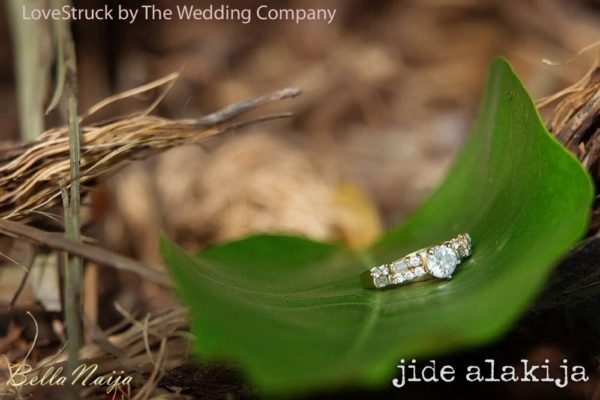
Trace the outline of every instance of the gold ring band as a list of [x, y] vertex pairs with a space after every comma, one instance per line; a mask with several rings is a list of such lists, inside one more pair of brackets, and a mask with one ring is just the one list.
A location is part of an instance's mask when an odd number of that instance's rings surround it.
[[418, 250], [392, 262], [375, 267], [361, 273], [361, 281], [364, 287], [370, 289], [381, 289], [422, 280], [429, 278], [450, 279], [457, 266], [466, 258], [471, 255], [472, 245], [470, 234], [466, 233], [443, 243]]

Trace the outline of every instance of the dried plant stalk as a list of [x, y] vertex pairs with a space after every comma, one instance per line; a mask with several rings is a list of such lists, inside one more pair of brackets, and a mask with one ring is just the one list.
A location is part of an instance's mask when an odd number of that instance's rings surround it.
[[[562, 143], [579, 158], [585, 168], [589, 170], [596, 183], [599, 182], [600, 176], [600, 55], [593, 66], [581, 80], [553, 95], [539, 101], [537, 106], [541, 108], [555, 104], [547, 124], [549, 129], [556, 137]], [[597, 235], [600, 230], [600, 200], [596, 199], [593, 209], [589, 233]]]
[[[195, 143], [207, 137], [235, 129], [250, 123], [289, 116], [289, 113], [270, 115], [235, 124], [226, 124], [229, 120], [253, 109], [273, 101], [296, 96], [301, 92], [297, 89], [287, 89], [232, 105], [200, 119], [188, 119], [174, 120], [153, 116], [149, 114], [162, 97], [142, 113], [101, 125], [85, 125], [85, 119], [111, 103], [157, 88], [168, 89], [177, 77], [176, 73], [162, 79], [107, 99], [93, 107], [80, 118], [81, 126], [81, 192], [86, 193], [98, 179], [110, 173], [127, 161], [145, 158], [179, 145]], [[32, 217], [58, 204], [60, 200], [59, 181], [64, 180], [70, 186], [68, 126], [45, 131], [38, 139], [27, 143], [0, 147], [0, 218], [20, 220]]]
[[[189, 353], [192, 336], [187, 332], [188, 320], [186, 312], [183, 308], [177, 307], [154, 316], [139, 320], [117, 305], [117, 309], [123, 314], [125, 323], [118, 333], [103, 332], [98, 327], [91, 325], [86, 326], [95, 339], [81, 348], [82, 363], [89, 367], [95, 364], [99, 367], [93, 376], [108, 375], [113, 371], [125, 371], [125, 375], [134, 377], [133, 387], [129, 388], [134, 393], [139, 392], [142, 387], [147, 395], [152, 394], [159, 379], [147, 379], [154, 372], [159, 377], [167, 370], [185, 362]], [[14, 369], [23, 364], [30, 364], [34, 369], [26, 374], [28, 378], [41, 377], [48, 368], [65, 368], [67, 361], [67, 356], [61, 348], [56, 353], [38, 361], [20, 357], [16, 359], [6, 358], [0, 366], [0, 392], [9, 395], [28, 397], [44, 386], [25, 386], [16, 388], [8, 385], [9, 367]], [[94, 390], [98, 394], [107, 389], [100, 387], [83, 388], [83, 397], [87, 398]], [[129, 389], [124, 387], [119, 389]]]
[[551, 96], [538, 101], [538, 107], [543, 108], [552, 104], [556, 104], [547, 125], [549, 129], [557, 138], [566, 147], [577, 155], [585, 167], [590, 170], [593, 176], [599, 176], [600, 172], [598, 163], [600, 156], [600, 57], [581, 80]]

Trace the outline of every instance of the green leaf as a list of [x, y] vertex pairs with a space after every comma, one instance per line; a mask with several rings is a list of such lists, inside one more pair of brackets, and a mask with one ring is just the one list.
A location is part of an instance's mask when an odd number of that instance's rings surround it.
[[[562, 148], [546, 131], [528, 94], [506, 61], [499, 59], [492, 64], [481, 114], [471, 136], [443, 183], [405, 224], [389, 232], [376, 244], [365, 252], [357, 253], [341, 247], [292, 237], [258, 236], [208, 249], [191, 256], [164, 238], [161, 247], [180, 295], [191, 311], [197, 354], [203, 359], [232, 361], [238, 364], [260, 391], [271, 394], [290, 394], [345, 385], [389, 385], [399, 358], [430, 356], [490, 341], [505, 332], [524, 310], [543, 284], [553, 266], [586, 229], [592, 197], [591, 181], [576, 159]], [[459, 266], [452, 280], [423, 282], [385, 291], [372, 291], [361, 288], [358, 275], [364, 269], [400, 257], [413, 250], [448, 239], [461, 232], [470, 232], [473, 238], [473, 256]]]

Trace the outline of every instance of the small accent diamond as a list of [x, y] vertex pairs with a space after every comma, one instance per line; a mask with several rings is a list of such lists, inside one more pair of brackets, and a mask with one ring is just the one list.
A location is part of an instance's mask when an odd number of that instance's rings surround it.
[[375, 278], [388, 275], [389, 272], [387, 267], [386, 265], [382, 265], [382, 266], [372, 268], [371, 271], [371, 275]]
[[396, 284], [400, 284], [404, 282], [404, 278], [403, 278], [402, 274], [394, 274], [390, 276], [391, 283]]
[[415, 276], [413, 271], [411, 270], [406, 270], [408, 271], [404, 271], [403, 274], [404, 279], [408, 281], [408, 280], [412, 280]]
[[467, 257], [471, 255], [471, 249], [470, 236], [466, 235], [460, 235], [458, 239], [460, 244], [460, 246], [458, 249], [459, 255], [463, 258]]
[[375, 287], [380, 288], [384, 287], [389, 284], [388, 276], [386, 275], [381, 275], [373, 278], [375, 279], [373, 280]]
[[426, 272], [424, 268], [422, 267], [418, 267], [414, 269], [414, 273], [416, 277], [420, 277], [426, 275]]
[[396, 260], [398, 261], [394, 261], [391, 265], [390, 268], [392, 271], [397, 273], [407, 268], [407, 264], [406, 264], [405, 260]]
[[421, 264], [421, 260], [420, 258], [416, 256], [411, 256], [409, 260], [409, 264], [414, 267], [420, 266]]
[[472, 242], [471, 238], [469, 234], [466, 234], [462, 236], [462, 239], [468, 249], [471, 249], [472, 243]]

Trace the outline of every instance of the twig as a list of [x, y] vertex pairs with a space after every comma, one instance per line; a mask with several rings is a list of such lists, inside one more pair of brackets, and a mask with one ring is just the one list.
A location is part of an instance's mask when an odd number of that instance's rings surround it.
[[76, 242], [68, 239], [63, 235], [38, 229], [19, 222], [12, 221], [5, 219], [0, 219], [0, 234], [19, 239], [24, 240], [35, 245], [46, 246], [55, 250], [66, 252], [100, 264], [140, 275], [144, 279], [169, 287], [172, 285], [166, 273], [148, 267], [134, 260], [99, 247], [83, 243]]
[[218, 111], [200, 118], [197, 121], [197, 127], [213, 126], [222, 123], [262, 106], [275, 101], [295, 97], [301, 94], [301, 90], [298, 88], [286, 88], [273, 93], [246, 100], [233, 104]]
[[257, 117], [247, 121], [243, 121], [227, 125], [226, 128], [229, 132], [230, 131], [238, 130], [256, 123], [288, 118], [292, 117], [294, 114], [291, 112], [281, 112], [283, 113], [271, 114]]
[[27, 282], [29, 278], [31, 273], [31, 269], [35, 260], [36, 256], [35, 251], [27, 267], [18, 287], [11, 300], [9, 304], [9, 311], [14, 307]]

